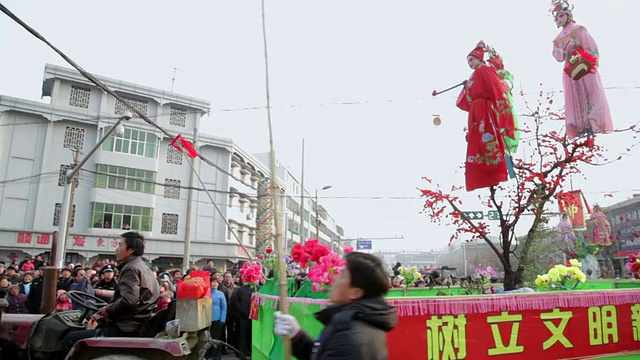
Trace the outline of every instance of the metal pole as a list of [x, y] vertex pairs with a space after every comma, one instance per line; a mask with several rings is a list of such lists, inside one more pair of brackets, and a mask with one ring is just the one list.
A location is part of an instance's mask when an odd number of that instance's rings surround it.
[[56, 252], [56, 267], [60, 269], [64, 267], [65, 255], [68, 232], [67, 224], [69, 221], [71, 202], [71, 196], [72, 194], [71, 187], [75, 185], [72, 181], [74, 177], [81, 169], [95, 152], [99, 149], [106, 139], [112, 135], [123, 121], [132, 118], [128, 116], [121, 116], [114, 126], [110, 128], [108, 132], [96, 144], [87, 154], [73, 169], [66, 172], [64, 189], [64, 193], [60, 215], [61, 218], [59, 224], [58, 234], [59, 234]]
[[302, 156], [301, 177], [301, 181], [300, 204], [300, 223], [299, 225], [300, 241], [303, 245], [306, 241], [307, 237], [305, 237], [304, 226], [305, 201], [304, 196], [304, 170], [305, 154], [304, 152], [305, 148], [304, 137], [302, 140]]
[[[185, 239], [183, 259], [183, 265], [184, 271], [188, 271], [191, 261], [191, 246], [192, 228], [193, 208], [192, 204], [193, 200], [194, 189], [195, 183], [195, 176], [194, 176], [197, 158], [194, 158], [193, 164], [190, 168], [191, 170], [189, 176], [189, 188], [187, 200], [186, 218], [185, 235]], [[198, 129], [197, 126], [194, 130], [193, 144], [195, 148], [197, 148], [198, 134]]]
[[462, 244], [463, 253], [464, 271], [464, 276], [466, 277], [468, 276], [467, 263], [466, 245], [466, 242], [463, 241]]
[[318, 211], [319, 206], [318, 205], [318, 191], [316, 188], [315, 193], [315, 206], [316, 226], [316, 240], [317, 238], [319, 243], [320, 242], [320, 238], [319, 231], [320, 221]]

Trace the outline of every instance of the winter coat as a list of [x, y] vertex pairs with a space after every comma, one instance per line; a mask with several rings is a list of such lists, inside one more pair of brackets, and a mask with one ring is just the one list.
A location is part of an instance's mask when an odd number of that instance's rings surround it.
[[292, 339], [292, 345], [293, 355], [300, 360], [384, 360], [388, 359], [386, 335], [397, 325], [397, 314], [395, 308], [387, 304], [383, 298], [364, 299], [343, 305], [327, 308], [315, 314], [316, 318], [326, 326], [317, 341], [313, 339], [303, 331]]
[[28, 312], [26, 304], [27, 300], [27, 296], [21, 293], [15, 296], [9, 295], [5, 298], [8, 302], [8, 306], [6, 309], [6, 313], [13, 314], [28, 314]]
[[133, 256], [121, 262], [117, 267], [120, 275], [118, 283], [112, 300], [106, 309], [109, 321], [114, 323], [118, 326], [120, 330], [126, 333], [135, 333], [139, 332], [145, 322], [149, 320], [154, 313], [159, 296], [159, 285], [156, 279], [156, 275], [144, 262], [140, 256]]

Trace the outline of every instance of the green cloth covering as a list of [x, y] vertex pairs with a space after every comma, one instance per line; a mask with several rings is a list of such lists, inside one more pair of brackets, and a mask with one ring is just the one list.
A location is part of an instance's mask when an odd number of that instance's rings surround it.
[[[514, 126], [515, 129], [514, 134], [515, 138], [511, 138], [505, 135], [503, 139], [505, 143], [505, 150], [507, 154], [513, 154], [517, 152], [517, 150], [520, 138], [519, 126], [517, 113], [515, 108], [511, 91], [507, 91], [507, 95], [512, 114], [513, 114]], [[513, 74], [507, 70], [497, 71], [501, 80], [507, 80], [511, 85], [512, 89], [514, 80]]]

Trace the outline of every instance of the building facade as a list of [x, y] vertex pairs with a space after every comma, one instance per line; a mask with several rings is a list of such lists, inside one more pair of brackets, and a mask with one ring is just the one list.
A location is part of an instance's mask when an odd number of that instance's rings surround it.
[[[636, 255], [640, 254], [640, 194], [634, 194], [632, 198], [610, 206], [603, 209], [609, 220], [611, 227], [611, 233], [616, 241], [613, 242], [616, 243], [614, 258], [625, 258], [632, 254]], [[619, 263], [614, 262], [614, 265], [618, 265]]]
[[[325, 207], [320, 204], [320, 199], [316, 203], [315, 191], [313, 195], [306, 189], [304, 189], [304, 196], [301, 196], [302, 186], [298, 178], [291, 173], [287, 168], [277, 161], [276, 165], [277, 173], [277, 178], [282, 182], [283, 186], [282, 200], [283, 224], [286, 229], [285, 236], [289, 247], [304, 240], [311, 238], [319, 238], [320, 242], [327, 245], [333, 245], [334, 251], [339, 252], [342, 250], [342, 246], [341, 239], [344, 238], [344, 230], [329, 213]], [[266, 166], [271, 166], [270, 154], [265, 153], [254, 156]]]
[[[196, 158], [192, 160], [171, 145], [172, 139], [135, 116], [125, 123], [125, 130], [109, 137], [83, 167], [74, 194], [73, 210], [67, 243], [66, 261], [77, 263], [92, 262], [99, 258], [112, 258], [118, 243], [120, 234], [129, 230], [140, 231], [146, 238], [145, 257], [161, 266], [176, 266], [182, 262], [186, 238], [191, 242], [191, 262], [200, 263], [212, 257], [218, 267], [225, 267], [238, 260], [248, 258], [238, 240], [250, 251], [255, 245], [255, 220], [257, 188], [268, 172], [261, 164], [228, 139], [197, 134], [200, 123], [209, 111], [210, 103], [206, 101], [105, 77], [97, 77], [174, 137], [179, 134], [195, 143], [200, 154], [211, 161], [215, 167]], [[73, 166], [76, 150], [85, 155], [127, 109], [125, 105], [96, 87], [74, 70], [47, 64], [44, 73], [42, 96], [50, 99], [49, 104], [0, 95], [0, 260], [8, 260], [26, 255], [49, 254], [53, 235], [59, 225], [65, 171]]]

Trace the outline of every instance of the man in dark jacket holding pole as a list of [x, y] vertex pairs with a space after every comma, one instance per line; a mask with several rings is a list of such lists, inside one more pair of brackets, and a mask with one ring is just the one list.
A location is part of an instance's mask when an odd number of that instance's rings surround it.
[[397, 316], [396, 309], [386, 303], [383, 296], [388, 291], [389, 281], [381, 261], [372, 254], [354, 252], [346, 255], [346, 265], [335, 278], [329, 293], [329, 299], [331, 306], [315, 314], [316, 318], [326, 326], [319, 338], [314, 340], [302, 330], [295, 317], [276, 312], [275, 319], [275, 333], [280, 336], [287, 336], [291, 338], [293, 355], [300, 360], [312, 359], [317, 360], [384, 360], [388, 358], [386, 342], [386, 334], [396, 326]]
[[99, 323], [95, 330], [82, 330], [69, 333], [64, 340], [67, 351], [79, 340], [97, 336], [114, 337], [122, 337], [137, 336], [146, 321], [150, 319], [154, 312], [159, 295], [159, 287], [155, 274], [144, 262], [142, 258], [144, 251], [144, 238], [138, 232], [127, 232], [121, 235], [122, 239], [116, 253], [120, 277], [111, 302], [106, 306], [100, 309], [94, 316]]

